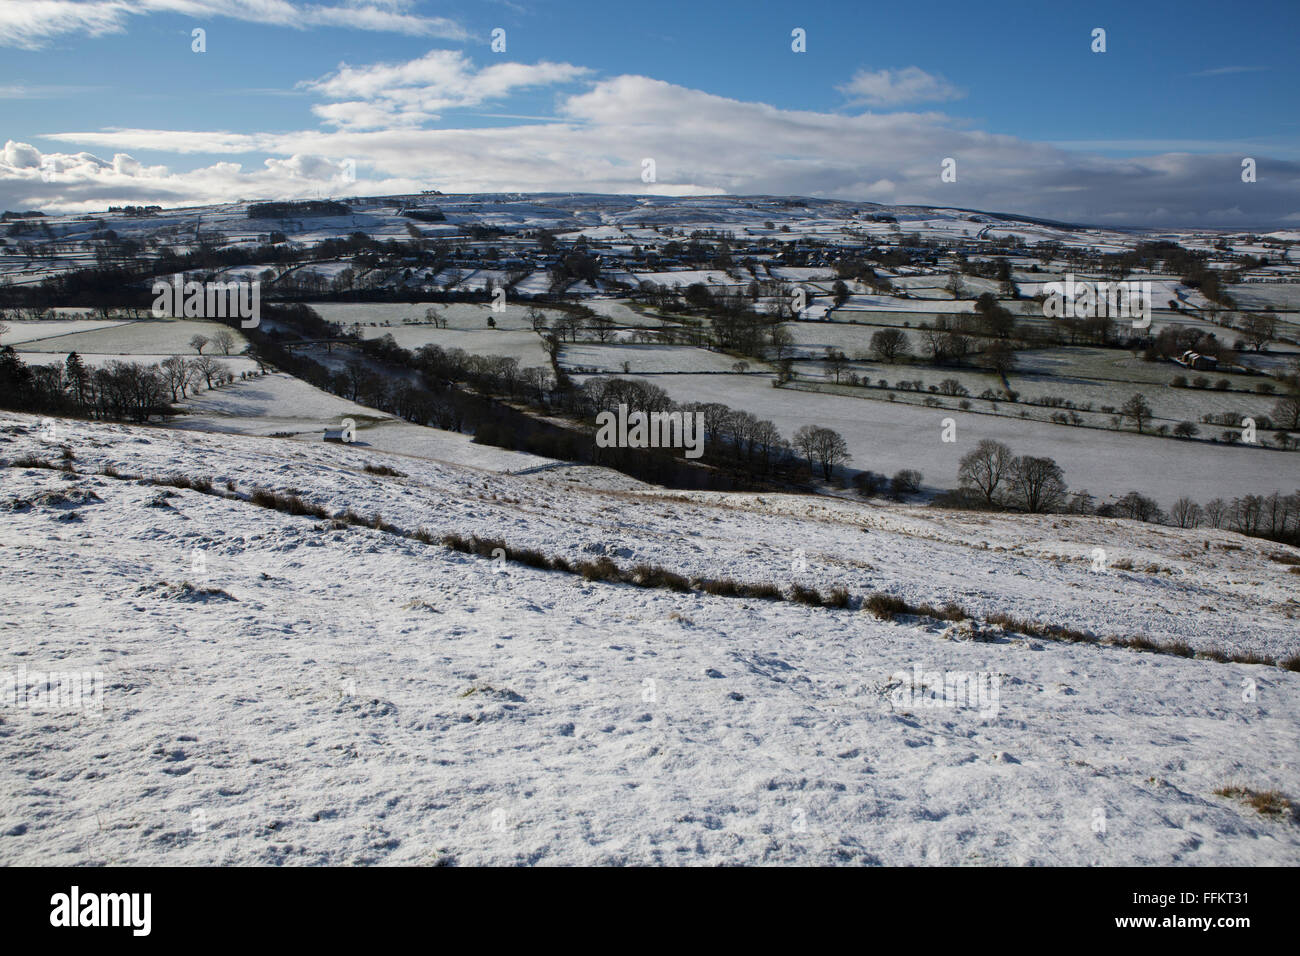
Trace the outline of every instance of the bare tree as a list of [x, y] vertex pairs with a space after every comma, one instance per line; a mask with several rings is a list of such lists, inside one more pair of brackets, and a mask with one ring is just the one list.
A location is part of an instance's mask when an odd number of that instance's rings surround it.
[[190, 363], [181, 356], [174, 355], [160, 362], [163, 379], [170, 390], [173, 402], [187, 397], [191, 372]]
[[589, 319], [589, 326], [595, 335], [599, 342], [604, 343], [608, 341], [613, 332], [615, 324], [613, 319], [607, 315], [599, 313]]
[[1263, 314], [1248, 314], [1243, 321], [1242, 328], [1246, 339], [1256, 352], [1260, 352], [1266, 345], [1276, 337], [1277, 322], [1275, 316], [1265, 313]]
[[816, 450], [819, 463], [823, 471], [823, 475], [826, 480], [830, 479], [835, 468], [851, 460], [853, 456], [849, 453], [847, 443], [839, 433], [830, 429], [823, 428], [819, 430]]
[[1058, 509], [1064, 501], [1067, 493], [1062, 470], [1053, 459], [1045, 457], [1021, 456], [1014, 460], [1011, 467], [1010, 483], [1011, 499], [1014, 504], [1031, 513], [1043, 513]]
[[935, 326], [923, 326], [921, 332], [922, 339], [931, 354], [933, 364], [942, 364], [947, 352], [949, 331], [937, 322]]
[[1125, 419], [1132, 420], [1137, 430], [1142, 434], [1144, 424], [1148, 423], [1153, 415], [1153, 410], [1141, 393], [1134, 393], [1119, 410], [1119, 414]]
[[964, 284], [960, 272], [955, 270], [950, 273], [945, 289], [951, 293], [954, 299], [959, 299], [963, 297], [965, 293]]
[[190, 339], [189, 344], [197, 353], [201, 355], [204, 348], [208, 345], [210, 340], [205, 335], [197, 334]]
[[956, 331], [949, 331], [945, 337], [943, 344], [944, 351], [957, 363], [962, 363], [972, 349], [971, 338]]
[[788, 357], [793, 345], [793, 335], [788, 329], [781, 325], [774, 325], [769, 334], [769, 339], [775, 360], [779, 362]]
[[1004, 342], [996, 342], [984, 350], [985, 358], [990, 368], [997, 374], [1004, 377], [1016, 367], [1016, 352]]
[[808, 463], [811, 472], [815, 467], [816, 445], [816, 438], [817, 426], [805, 425], [799, 427], [793, 435], [792, 442], [793, 447], [803, 456]]
[[1211, 527], [1217, 529], [1222, 528], [1227, 518], [1230, 507], [1223, 499], [1215, 498], [1204, 507], [1204, 517], [1207, 524]]
[[1300, 395], [1288, 395], [1277, 400], [1273, 407], [1271, 415], [1278, 427], [1292, 430], [1300, 428]]
[[215, 346], [221, 350], [222, 354], [229, 356], [232, 350], [237, 344], [234, 336], [230, 330], [222, 328], [215, 333], [213, 339]]
[[1197, 503], [1186, 497], [1182, 497], [1176, 501], [1170, 514], [1171, 519], [1176, 526], [1182, 528], [1197, 528], [1204, 516], [1203, 510]]
[[571, 342], [576, 342], [578, 332], [581, 326], [580, 320], [574, 314], [566, 312], [561, 317], [556, 324], [559, 332], [561, 340], [567, 335]]
[[899, 358], [907, 355], [910, 351], [911, 346], [907, 336], [902, 330], [895, 328], [885, 328], [874, 333], [870, 340], [870, 348], [879, 360], [892, 364]]
[[774, 458], [780, 454], [787, 446], [775, 424], [767, 420], [760, 420], [753, 431], [751, 444], [757, 458], [765, 472], [769, 469]]
[[810, 471], [820, 466], [825, 481], [830, 479], [836, 467], [852, 459], [845, 441], [839, 433], [827, 428], [806, 425], [801, 427], [795, 432], [793, 444], [808, 461]]
[[214, 380], [219, 379], [226, 370], [226, 366], [209, 356], [201, 356], [189, 363], [198, 375], [202, 375], [205, 380], [208, 389], [212, 389]]
[[976, 489], [990, 506], [995, 504], [999, 488], [1010, 479], [1014, 455], [1010, 447], [1000, 442], [986, 439], [979, 442], [977, 446], [960, 459], [958, 474], [959, 483]]
[[826, 351], [826, 363], [827, 369], [834, 377], [836, 384], [838, 384], [841, 376], [848, 367], [848, 362], [847, 358], [843, 352], [833, 348], [828, 347]]
[[1156, 501], [1135, 491], [1131, 491], [1117, 500], [1114, 506], [1115, 515], [1128, 518], [1144, 522], [1162, 522], [1164, 515]]

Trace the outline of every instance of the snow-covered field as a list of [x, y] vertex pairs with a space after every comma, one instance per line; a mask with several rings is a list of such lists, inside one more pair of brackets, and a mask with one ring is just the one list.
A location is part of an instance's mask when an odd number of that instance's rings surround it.
[[31, 321], [13, 320], [6, 323], [10, 328], [3, 335], [3, 344], [17, 346], [21, 344], [115, 327], [125, 323], [121, 321], [87, 320], [47, 320]]
[[[414, 328], [425, 328], [426, 312], [432, 307], [447, 324], [447, 331], [464, 330], [488, 330], [487, 319], [491, 317], [499, 330], [523, 331], [531, 329], [528, 313], [529, 306], [508, 303], [502, 312], [494, 312], [489, 306], [470, 303], [354, 303], [312, 302], [309, 305], [327, 321], [339, 323], [349, 328], [355, 323], [362, 324], [362, 333], [368, 337], [379, 336], [388, 331], [397, 332], [405, 320], [417, 323]], [[552, 321], [560, 313], [551, 309], [540, 309]]]
[[[0, 467], [0, 617], [5, 671], [102, 671], [102, 710], [0, 710], [0, 864], [602, 863], [1173, 864], [1295, 865], [1300, 859], [1300, 827], [1213, 792], [1227, 784], [1300, 791], [1300, 673], [986, 632], [985, 641], [921, 618], [884, 623], [863, 612], [641, 589], [477, 559], [392, 534], [259, 509], [243, 499], [255, 485], [294, 490], [330, 508], [377, 514], [400, 530], [504, 536], [511, 546], [738, 578], [961, 602], [977, 618], [998, 610], [1115, 635], [1181, 636], [1195, 644], [1296, 653], [1300, 580], [1269, 555], [1297, 551], [1220, 531], [1189, 532], [1096, 518], [986, 516], [788, 496], [595, 490], [537, 471], [516, 477], [362, 447], [70, 422], [77, 474], [23, 467]], [[58, 455], [29, 415], [0, 422], [0, 458]], [[988, 693], [947, 705], [903, 692], [918, 669], [941, 680], [966, 675]], [[237, 490], [227, 498], [95, 474], [108, 463], [126, 475], [191, 474]], [[1093, 547], [1130, 560], [1147, 571], [1092, 570]], [[404, 478], [368, 474], [366, 463], [397, 468]]]
[[[1300, 549], [1224, 532], [1079, 516], [956, 512], [852, 496], [668, 491], [605, 469], [476, 444], [469, 435], [416, 426], [234, 355], [215, 357], [246, 379], [191, 395], [167, 426], [144, 427], [0, 414], [0, 864], [1096, 864], [1297, 865], [1300, 814], [1265, 815], [1221, 790], [1235, 785], [1300, 800], [1300, 572]], [[269, 250], [219, 272], [318, 297], [343, 276], [394, 301], [310, 303], [326, 319], [361, 334], [550, 366], [527, 296], [550, 293], [576, 250], [597, 260], [601, 275], [565, 289], [620, 328], [567, 334], [559, 360], [569, 368], [643, 377], [681, 402], [717, 401], [773, 421], [787, 439], [807, 423], [840, 431], [859, 471], [921, 470], [927, 492], [956, 485], [959, 458], [986, 437], [1060, 462], [1070, 487], [1109, 501], [1133, 489], [1163, 504], [1300, 489], [1300, 455], [1043, 422], [1049, 409], [977, 398], [1002, 380], [975, 367], [856, 361], [880, 327], [902, 327], [921, 356], [920, 325], [966, 312], [999, 282], [966, 274], [956, 295], [945, 287], [964, 256], [990, 275], [1000, 236], [1029, 242], [1006, 260], [1022, 298], [1002, 303], [1029, 327], [1050, 324], [1031, 296], [1079, 262], [1068, 249], [1116, 253], [1165, 237], [1233, 272], [1236, 309], [1218, 309], [1176, 272], [1128, 275], [1155, 288], [1154, 326], [1193, 325], [1231, 343], [1248, 310], [1279, 308], [1278, 340], [1241, 361], [1278, 372], [1295, 360], [1296, 252], [1246, 234], [1124, 231], [1047, 225], [964, 210], [791, 198], [442, 194], [348, 200], [349, 214], [249, 220], [247, 202], [136, 214], [58, 215], [9, 226], [0, 273], [23, 287], [94, 264], [104, 228], [149, 250], [291, 242], [308, 253], [297, 263]], [[1271, 415], [1272, 395], [1169, 387], [1185, 369], [1118, 350], [1061, 347], [1020, 351], [1008, 381], [1023, 397], [1092, 402], [1091, 425], [1140, 390], [1164, 425], [1210, 413]], [[681, 345], [643, 344], [644, 330], [694, 321], [657, 297], [619, 298], [642, 282], [748, 290], [755, 279], [760, 313], [775, 303], [774, 280], [800, 285], [810, 298], [792, 332], [798, 379], [781, 389], [761, 358], [736, 375], [737, 356]], [[159, 361], [225, 326], [197, 321], [108, 319], [88, 305], [0, 315], [25, 363]], [[843, 608], [645, 588], [467, 555], [438, 543], [446, 535], [489, 537], [575, 563], [603, 558], [687, 577], [851, 594]], [[9, 688], [68, 670], [92, 674], [88, 706], [27, 707]], [[448, 255], [346, 252], [315, 256], [311, 246], [359, 232], [382, 240], [437, 239]], [[970, 616], [959, 624], [908, 613], [883, 621], [862, 606], [878, 592]], [[253, 504], [256, 487], [291, 493], [348, 520], [295, 516]], [[827, 346], [854, 357], [853, 371], [898, 393], [828, 385]], [[859, 254], [893, 284], [893, 295], [851, 278], [846, 304], [834, 308], [836, 275], [856, 275]], [[422, 301], [513, 282], [505, 307]], [[970, 389], [971, 411], [926, 389], [950, 377]], [[317, 343], [303, 353], [337, 370], [357, 353]], [[1187, 657], [1115, 646], [1135, 638], [1187, 648]], [[167, 475], [211, 480], [209, 493], [154, 482]], [[1026, 635], [1046, 627], [1093, 638], [1076, 644]], [[1279, 385], [1224, 370], [1232, 390]], [[350, 419], [357, 431], [349, 445], [321, 440]], [[414, 205], [442, 211], [444, 222], [411, 221]], [[1223, 663], [1222, 653], [1288, 663]]]
[[564, 346], [561, 355], [562, 364], [570, 368], [593, 368], [605, 373], [622, 375], [625, 362], [631, 374], [656, 374], [723, 372], [730, 373], [737, 360], [734, 356], [701, 348], [647, 344], [601, 345], [590, 343], [578, 343]]
[[[687, 374], [649, 377], [645, 380], [661, 387], [677, 402], [720, 402], [772, 421], [787, 438], [806, 423], [840, 431], [854, 457], [849, 467], [891, 474], [902, 467], [920, 470], [931, 488], [954, 488], [959, 458], [984, 438], [1004, 442], [1019, 453], [1053, 457], [1061, 465], [1071, 490], [1085, 489], [1101, 497], [1118, 496], [1135, 489], [1168, 507], [1182, 495], [1202, 503], [1217, 497], [1229, 498], [1245, 494], [1292, 493], [1300, 483], [1300, 457], [1290, 452], [1189, 442], [1093, 428], [1086, 429], [1012, 417], [966, 413], [952, 408], [934, 408], [772, 387], [767, 376]], [[940, 441], [944, 418], [956, 421], [956, 443]], [[1032, 393], [1056, 394], [1057, 389], [1043, 385]], [[1165, 392], [1152, 402], [1159, 409]], [[903, 369], [896, 377], [914, 377]]]
[[418, 426], [321, 390], [285, 373], [274, 373], [204, 392], [181, 404], [187, 413], [174, 421], [174, 427], [188, 430], [226, 432], [246, 435], [291, 437], [313, 442], [323, 441], [325, 429], [339, 429], [347, 418], [354, 422], [357, 446], [410, 454], [430, 459], [455, 461], [480, 468], [503, 471], [526, 469], [548, 464], [551, 460], [488, 445], [475, 445], [469, 435]]
[[[20, 352], [59, 352], [64, 355], [72, 351], [87, 354], [112, 354], [116, 356], [134, 354], [196, 354], [189, 341], [196, 335], [201, 335], [211, 340], [216, 333], [224, 329], [234, 336], [236, 343], [231, 352], [238, 353], [246, 347], [247, 342], [238, 330], [216, 322], [187, 319], [145, 319], [136, 321], [95, 323], [95, 328], [67, 333], [52, 332], [48, 337], [27, 339], [14, 347]], [[57, 322], [21, 323], [24, 327], [35, 325], [62, 325]], [[216, 347], [207, 347], [206, 354], [213, 355]]]
[[528, 329], [511, 330], [483, 328], [470, 330], [453, 328], [439, 329], [426, 325], [416, 326], [363, 328], [365, 338], [380, 338], [390, 333], [396, 343], [406, 349], [415, 350], [426, 343], [446, 349], [461, 349], [470, 354], [516, 358], [522, 368], [533, 366], [546, 366], [550, 363], [540, 335]]

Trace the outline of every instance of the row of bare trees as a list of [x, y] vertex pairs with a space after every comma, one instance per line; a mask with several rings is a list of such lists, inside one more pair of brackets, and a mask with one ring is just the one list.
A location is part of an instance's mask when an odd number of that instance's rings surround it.
[[64, 363], [27, 365], [10, 346], [0, 349], [0, 407], [43, 414], [141, 422], [169, 412], [168, 395], [171, 402], [185, 398], [203, 382], [209, 389], [234, 381], [234, 376], [225, 365], [208, 356], [191, 359], [174, 356], [159, 364], [113, 361], [99, 368], [88, 368], [76, 352], [69, 353]]
[[1062, 470], [1052, 458], [1016, 455], [1006, 444], [986, 439], [960, 459], [958, 474], [960, 491], [941, 503], [1000, 509], [1013, 509], [1034, 513], [1067, 511], [1165, 524], [1188, 529], [1203, 527], [1236, 531], [1243, 534], [1291, 543], [1300, 543], [1300, 489], [1291, 495], [1276, 492], [1266, 495], [1250, 494], [1227, 500], [1219, 498], [1202, 505], [1187, 497], [1179, 498], [1167, 514], [1153, 498], [1132, 490], [1112, 503], [1096, 506], [1085, 492], [1070, 497]]

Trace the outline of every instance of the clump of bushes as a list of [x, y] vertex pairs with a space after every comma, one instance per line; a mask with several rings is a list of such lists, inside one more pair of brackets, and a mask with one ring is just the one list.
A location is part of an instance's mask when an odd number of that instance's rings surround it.
[[894, 620], [899, 614], [911, 613], [911, 606], [902, 598], [882, 592], [875, 592], [864, 601], [864, 608], [878, 618], [884, 620]]
[[212, 494], [213, 488], [211, 480], [206, 478], [194, 478], [179, 473], [175, 473], [169, 476], [151, 479], [150, 483], [154, 485], [172, 487], [197, 491], [206, 494]]
[[40, 458], [33, 454], [28, 453], [10, 462], [11, 467], [41, 468], [42, 469], [59, 470], [57, 466], [45, 459]]
[[297, 493], [279, 492], [257, 486], [249, 494], [249, 502], [258, 506], [298, 516], [307, 516], [323, 519], [331, 518], [329, 513], [323, 506], [305, 501]]
[[869, 498], [878, 494], [883, 490], [887, 483], [885, 476], [868, 470], [856, 473], [853, 477], [852, 481], [859, 495], [865, 498]]
[[927, 603], [915, 605], [900, 597], [882, 592], [875, 592], [862, 603], [864, 608], [878, 618], [885, 620], [894, 620], [900, 615], [911, 615], [955, 622], [969, 619], [970, 615], [959, 604], [948, 602], [939, 608]]
[[1278, 816], [1294, 813], [1291, 801], [1276, 789], [1262, 791], [1235, 784], [1230, 784], [1216, 789], [1214, 793], [1219, 796], [1243, 800], [1260, 814], [1271, 816]]
[[811, 606], [823, 606], [823, 599], [820, 593], [816, 589], [807, 587], [796, 583], [791, 586], [789, 598], [793, 601]]
[[783, 600], [785, 596], [778, 586], [768, 583], [753, 583], [737, 582], [729, 577], [722, 579], [697, 579], [694, 585], [704, 592], [716, 596], [770, 600]]
[[509, 559], [509, 551], [504, 540], [474, 536], [467, 538], [453, 533], [443, 536], [441, 543], [445, 546], [454, 550], [489, 558], [493, 557], [496, 550], [501, 550]]
[[535, 549], [527, 548], [507, 549], [507, 556], [509, 560], [531, 567], [543, 570], [551, 570], [551, 560], [543, 553]]
[[636, 566], [631, 573], [631, 582], [639, 586], [650, 588], [665, 588], [680, 593], [688, 593], [691, 589], [691, 584], [685, 577], [662, 567], [643, 563]]
[[928, 603], [913, 607], [912, 613], [940, 620], [956, 622], [969, 619], [970, 615], [959, 604], [948, 602], [939, 609]]
[[[391, 533], [399, 533], [400, 529], [393, 525], [384, 521], [381, 514], [377, 513], [368, 518], [348, 508], [334, 516], [334, 520], [337, 524], [360, 527], [366, 527]], [[417, 532], [414, 536], [418, 540], [423, 540]]]
[[850, 607], [851, 597], [849, 591], [842, 587], [835, 587], [823, 599], [824, 606], [833, 608], [844, 609]]
[[730, 578], [706, 579], [699, 582], [700, 589], [711, 595], [729, 597], [738, 597], [740, 593], [740, 587], [734, 579]]
[[897, 472], [891, 480], [890, 485], [891, 494], [897, 497], [916, 493], [920, 490], [923, 479], [922, 475], [918, 470], [904, 469]]
[[[1054, 640], [1078, 643], [1099, 643], [1099, 638], [1092, 633], [1059, 625], [1047, 625], [1030, 619], [1018, 618], [1002, 612], [997, 612], [987, 618], [988, 623], [1000, 626], [1006, 630], [1050, 640]], [[1147, 639], [1139, 637], [1122, 639], [1129, 642], [1141, 642]], [[1149, 649], [1158, 649], [1158, 645], [1152, 644]], [[1128, 645], [1138, 647], [1138, 643], [1132, 643]]]
[[577, 571], [586, 581], [603, 581], [619, 583], [624, 580], [621, 570], [608, 556], [602, 555], [593, 560], [578, 562]]

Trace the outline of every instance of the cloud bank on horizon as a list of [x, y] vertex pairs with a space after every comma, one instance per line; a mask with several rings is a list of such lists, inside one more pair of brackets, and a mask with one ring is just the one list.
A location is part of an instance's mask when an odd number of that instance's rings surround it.
[[[0, 208], [76, 212], [100, 210], [110, 204], [201, 205], [253, 198], [394, 194], [436, 188], [448, 192], [578, 192], [671, 195], [744, 194], [800, 195], [882, 203], [961, 207], [1120, 227], [1206, 227], [1256, 229], [1300, 225], [1300, 162], [1237, 149], [1159, 152], [1126, 157], [981, 130], [967, 119], [915, 106], [961, 100], [964, 88], [922, 67], [856, 69], [836, 87], [845, 102], [841, 110], [787, 108], [636, 74], [603, 75], [585, 64], [540, 60], [530, 63], [489, 55], [480, 63], [461, 50], [433, 49], [416, 58], [350, 64], [297, 81], [316, 124], [289, 131], [130, 127], [63, 129], [34, 136], [0, 129]], [[472, 33], [452, 20], [417, 15], [406, 0], [349, 0], [331, 5], [272, 0], [31, 0], [0, 4], [0, 44], [29, 49], [54, 41], [94, 43], [97, 36], [128, 30], [132, 22], [151, 13], [218, 16], [277, 27], [344, 27], [461, 42]], [[457, 111], [508, 109], [524, 93], [551, 95], [555, 107], [544, 117], [498, 113], [508, 124], [483, 126], [456, 120]], [[1240, 164], [1247, 154], [1257, 162], [1256, 182], [1243, 182]], [[956, 182], [941, 180], [941, 163], [956, 159]], [[645, 158], [655, 160], [655, 182], [641, 178]], [[59, 144], [41, 150], [30, 138]], [[143, 163], [142, 152], [168, 161]]]

